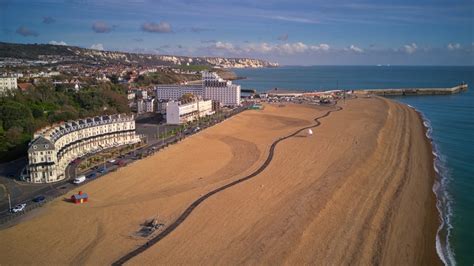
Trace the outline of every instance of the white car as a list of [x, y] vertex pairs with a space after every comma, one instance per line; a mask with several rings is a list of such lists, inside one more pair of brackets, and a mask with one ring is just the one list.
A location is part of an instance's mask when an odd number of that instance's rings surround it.
[[108, 162], [113, 164], [114, 163], [117, 161], [114, 159], [109, 160]]
[[75, 178], [73, 181], [74, 184], [78, 184], [83, 183], [86, 179], [85, 175], [81, 175], [81, 176]]
[[12, 208], [11, 211], [12, 213], [16, 213], [19, 212], [24, 211], [24, 210], [26, 207], [26, 203], [21, 203], [23, 204], [19, 204]]

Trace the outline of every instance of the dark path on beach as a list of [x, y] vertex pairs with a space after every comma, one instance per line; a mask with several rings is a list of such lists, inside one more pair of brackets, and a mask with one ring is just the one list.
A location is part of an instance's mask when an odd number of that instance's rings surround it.
[[313, 125], [302, 128], [289, 135], [280, 138], [272, 143], [268, 156], [264, 163], [254, 172], [247, 176], [232, 182], [207, 193], [196, 200], [171, 224], [162, 232], [134, 250], [125, 255], [113, 263], [111, 265], [122, 265], [129, 260], [145, 251], [153, 245], [157, 243], [164, 238], [169, 234], [175, 230], [180, 224], [186, 220], [189, 215], [193, 212], [195, 208], [201, 204], [204, 201], [213, 195], [233, 186], [250, 179], [254, 177], [259, 174], [266, 169], [273, 159], [274, 153], [275, 148], [277, 144], [284, 140], [292, 137], [307, 129], [318, 127], [322, 123], [318, 120], [326, 117], [330, 115], [330, 113], [339, 111], [343, 109], [342, 107], [334, 105], [337, 109], [329, 110], [324, 114], [314, 119], [316, 123]]

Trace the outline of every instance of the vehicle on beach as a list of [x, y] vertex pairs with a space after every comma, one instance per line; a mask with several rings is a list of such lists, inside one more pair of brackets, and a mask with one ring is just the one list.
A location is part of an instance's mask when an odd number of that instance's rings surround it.
[[43, 202], [45, 200], [45, 196], [41, 195], [38, 195], [40, 196], [35, 196], [37, 197], [33, 198], [33, 202], [40, 203], [38, 202]]
[[86, 179], [87, 178], [83, 175], [76, 177], [73, 181], [73, 183], [77, 185], [78, 184], [83, 183]]
[[11, 211], [13, 213], [17, 213], [25, 210], [26, 206], [26, 203], [21, 203], [23, 204], [19, 204], [12, 208]]

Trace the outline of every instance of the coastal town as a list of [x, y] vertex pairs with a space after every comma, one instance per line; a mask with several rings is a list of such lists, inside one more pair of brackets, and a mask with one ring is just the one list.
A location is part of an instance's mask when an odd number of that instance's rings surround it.
[[472, 192], [474, 188], [472, 162], [474, 126], [471, 120], [474, 94], [468, 85], [474, 83], [472, 33], [474, 3], [465, 0], [409, 2], [363, 0], [349, 3], [310, 1], [201, 1], [175, 0], [69, 1], [18, 0], [2, 2], [2, 27], [0, 37], [0, 265], [369, 265], [473, 265]]
[[[13, 63], [7, 60], [3, 64], [9, 66], [0, 79], [0, 89], [2, 96], [6, 98], [21, 94], [28, 94], [35, 90], [37, 85], [49, 84], [52, 88], [65, 90], [71, 94], [76, 94], [89, 87], [106, 83], [119, 84], [124, 90], [123, 95], [126, 99], [131, 114], [108, 114], [74, 120], [62, 121], [37, 129], [28, 145], [26, 160], [18, 159], [20, 163], [5, 170], [9, 178], [20, 182], [40, 184], [54, 183], [55, 187], [37, 187], [26, 193], [8, 194], [8, 210], [5, 196], [2, 205], [2, 222], [7, 222], [74, 188], [71, 184], [77, 185], [96, 178], [131, 162], [155, 152], [163, 147], [221, 121], [248, 108], [253, 109], [262, 108], [261, 102], [285, 102], [292, 101], [302, 103], [327, 104], [336, 99], [342, 97], [342, 91], [334, 91], [301, 94], [276, 90], [258, 94], [253, 91], [245, 96], [241, 94], [241, 87], [221, 78], [218, 73], [228, 73], [218, 68], [213, 71], [210, 67], [202, 66], [186, 68], [164, 66], [148, 67], [132, 67], [121, 65], [94, 66], [90, 67], [82, 64], [63, 64], [52, 67], [36, 64], [21, 62]], [[155, 84], [151, 82], [143, 86], [139, 86], [139, 80], [146, 80], [148, 76], [170, 74], [185, 78], [174, 84]], [[15, 183], [2, 180], [8, 191], [14, 191]]]
[[[91, 117], [84, 117], [77, 120], [60, 121], [35, 130], [24, 154], [17, 159], [18, 163], [4, 169], [10, 181], [5, 179], [1, 180], [9, 192], [15, 190], [15, 182], [39, 184], [55, 183], [55, 186], [40, 186], [25, 193], [9, 194], [3, 199], [0, 222], [5, 223], [14, 220], [26, 212], [32, 210], [82, 184], [126, 165], [135, 160], [143, 158], [171, 144], [247, 109], [259, 110], [265, 107], [261, 104], [285, 104], [334, 105], [337, 101], [379, 94], [388, 95], [445, 94], [456, 93], [467, 89], [467, 83], [456, 87], [427, 89], [348, 90], [303, 91], [273, 88], [259, 93], [251, 89], [243, 89], [231, 81], [220, 78], [219, 73], [231, 79], [236, 79], [235, 74], [219, 65], [213, 66], [189, 65], [190, 59], [186, 66], [132, 66], [120, 63], [95, 64], [91, 66], [83, 63], [65, 63], [74, 59], [54, 56], [39, 56], [43, 61], [32, 61], [4, 59], [1, 64], [4, 70], [0, 79], [0, 93], [5, 99], [20, 94], [27, 95], [45, 84], [56, 90], [63, 90], [71, 94], [76, 94], [88, 88], [105, 84], [115, 84], [121, 88], [120, 97], [126, 98], [128, 113], [106, 113]], [[163, 74], [173, 83], [161, 84]], [[182, 62], [173, 58], [173, 63]]]

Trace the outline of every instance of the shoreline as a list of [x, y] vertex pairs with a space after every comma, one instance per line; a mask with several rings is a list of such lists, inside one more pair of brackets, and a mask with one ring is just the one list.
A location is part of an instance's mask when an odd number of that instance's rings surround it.
[[[440, 172], [439, 168], [443, 168], [439, 152], [431, 135], [432, 130], [431, 123], [424, 115], [422, 112], [409, 104], [401, 103], [414, 110], [418, 115], [425, 129], [425, 140], [431, 147], [431, 156], [433, 167], [433, 171], [434, 175], [432, 191], [434, 196], [435, 204], [439, 220], [438, 221], [438, 227], [436, 231], [436, 251], [439, 258], [444, 265], [455, 265], [455, 258], [450, 242], [451, 225], [449, 221], [452, 214], [450, 196], [446, 190], [447, 184], [443, 183], [448, 181], [446, 176]], [[440, 235], [444, 233], [444, 237]]]

